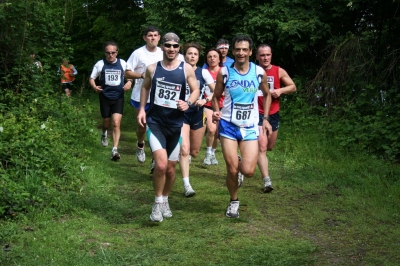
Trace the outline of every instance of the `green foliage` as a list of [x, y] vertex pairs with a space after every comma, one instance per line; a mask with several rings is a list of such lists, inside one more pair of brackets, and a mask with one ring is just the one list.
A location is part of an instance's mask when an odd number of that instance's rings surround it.
[[31, 96], [38, 96], [36, 92], [28, 93], [14, 97], [10, 94], [0, 96], [0, 102], [8, 101], [9, 106], [1, 109], [2, 119], [0, 137], [0, 159], [2, 166], [1, 170], [2, 180], [0, 184], [0, 207], [0, 216], [9, 215], [13, 216], [22, 211], [28, 210], [32, 206], [41, 207], [45, 206], [50, 207], [64, 208], [58, 198], [68, 191], [77, 191], [82, 184], [80, 167], [84, 164], [87, 159], [88, 152], [85, 141], [91, 142], [93, 135], [93, 122], [87, 119], [81, 109], [75, 108], [68, 99], [61, 100], [53, 94], [42, 94], [38, 99]]

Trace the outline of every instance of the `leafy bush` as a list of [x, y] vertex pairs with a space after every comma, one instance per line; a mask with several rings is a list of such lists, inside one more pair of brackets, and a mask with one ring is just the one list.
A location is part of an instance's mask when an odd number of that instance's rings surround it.
[[[2, 179], [0, 183], [0, 216], [13, 216], [34, 206], [38, 207], [49, 206], [63, 208], [63, 202], [57, 198], [67, 191], [77, 191], [82, 185], [81, 167], [89, 155], [86, 145], [92, 144], [95, 136], [93, 130], [94, 122], [87, 119], [81, 108], [72, 106], [73, 99], [64, 98], [60, 101], [55, 95], [45, 94], [39, 98], [33, 98], [29, 93], [13, 97], [8, 94], [1, 96], [0, 102], [8, 101], [10, 108], [1, 107], [0, 160], [2, 165], [1, 172]], [[32, 94], [37, 95], [36, 91]]]

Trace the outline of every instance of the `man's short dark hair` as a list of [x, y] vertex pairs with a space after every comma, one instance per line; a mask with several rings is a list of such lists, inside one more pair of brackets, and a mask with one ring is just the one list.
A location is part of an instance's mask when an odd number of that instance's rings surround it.
[[202, 46], [199, 43], [195, 42], [188, 42], [190, 43], [185, 43], [183, 46], [183, 55], [186, 55], [188, 49], [192, 47], [197, 49], [199, 53], [199, 57], [200, 55], [202, 50]]
[[229, 44], [228, 40], [222, 38], [218, 40], [216, 44], [216, 48], [217, 47], [220, 45], [225, 44], [229, 45]]
[[232, 41], [233, 45], [233, 49], [235, 49], [235, 44], [238, 42], [247, 41], [249, 44], [249, 48], [252, 49], [253, 43], [252, 39], [250, 39], [252, 38], [246, 35], [241, 34], [236, 36], [235, 36]]
[[116, 47], [116, 51], [120, 50], [119, 49], [117, 43], [112, 41], [106, 41], [103, 45], [103, 50], [105, 50], [107, 46], [111, 45]]
[[260, 48], [264, 48], [269, 47], [271, 50], [272, 52], [272, 49], [270, 45], [264, 43], [259, 45], [258, 45], [256, 49], [256, 52], [258, 55], [258, 51]]
[[148, 36], [146, 35], [150, 32], [158, 32], [156, 33], [160, 34], [159, 29], [155, 26], [149, 26], [145, 28], [143, 32], [143, 36]]

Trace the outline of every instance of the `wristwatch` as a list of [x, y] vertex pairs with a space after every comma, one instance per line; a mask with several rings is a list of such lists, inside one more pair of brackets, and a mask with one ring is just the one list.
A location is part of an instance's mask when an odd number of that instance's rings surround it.
[[206, 96], [205, 101], [206, 99], [206, 103], [210, 102], [210, 101]]
[[187, 101], [186, 101], [188, 105], [189, 106], [193, 105], [192, 104], [189, 100]]
[[269, 116], [264, 116], [263, 119], [269, 121], [270, 121], [270, 120]]

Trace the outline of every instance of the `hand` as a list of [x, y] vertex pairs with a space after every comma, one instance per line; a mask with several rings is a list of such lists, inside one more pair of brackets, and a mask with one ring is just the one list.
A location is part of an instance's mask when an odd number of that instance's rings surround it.
[[177, 103], [177, 109], [181, 111], [185, 111], [190, 108], [189, 107], [189, 106], [187, 102], [182, 100], [178, 100]]
[[146, 114], [143, 110], [139, 110], [139, 112], [137, 118], [138, 123], [141, 127], [145, 127], [146, 121]]
[[275, 90], [271, 91], [271, 96], [274, 98], [279, 98], [281, 94], [282, 94], [281, 89], [273, 89]]
[[272, 135], [272, 127], [269, 122], [268, 120], [263, 120], [263, 134], [266, 134], [268, 138]]
[[195, 102], [195, 106], [201, 107], [205, 105], [207, 103], [206, 99], [200, 99], [202, 100], [198, 100]]
[[94, 89], [97, 94], [98, 92], [98, 94], [102, 92], [102, 90], [101, 86], [96, 86]]
[[212, 122], [215, 124], [220, 121], [221, 117], [221, 112], [219, 111], [214, 111], [212, 115]]
[[130, 82], [129, 82], [125, 83], [125, 85], [123, 86], [123, 90], [126, 91], [130, 89], [131, 88], [131, 84], [133, 83]]

